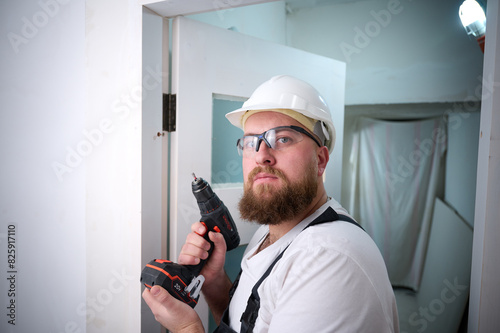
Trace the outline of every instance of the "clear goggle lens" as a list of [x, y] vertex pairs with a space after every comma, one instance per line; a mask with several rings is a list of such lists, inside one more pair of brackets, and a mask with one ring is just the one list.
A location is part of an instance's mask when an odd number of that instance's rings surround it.
[[294, 145], [295, 144], [302, 141], [305, 135], [311, 138], [319, 146], [321, 146], [317, 139], [304, 129], [297, 126], [281, 126], [279, 127], [273, 128], [257, 135], [252, 135], [244, 136], [237, 141], [238, 152], [240, 156], [247, 156], [259, 151], [261, 142], [264, 141], [267, 146], [275, 150], [282, 150]]

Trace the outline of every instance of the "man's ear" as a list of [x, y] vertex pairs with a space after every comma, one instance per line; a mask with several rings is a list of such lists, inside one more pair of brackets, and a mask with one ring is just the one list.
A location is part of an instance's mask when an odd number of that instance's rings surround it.
[[318, 148], [317, 152], [318, 168], [318, 176], [323, 176], [324, 173], [329, 160], [329, 152], [327, 146], [323, 146]]

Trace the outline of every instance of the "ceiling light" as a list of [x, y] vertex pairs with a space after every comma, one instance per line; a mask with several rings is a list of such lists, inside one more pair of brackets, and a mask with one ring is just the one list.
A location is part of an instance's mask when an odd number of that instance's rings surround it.
[[484, 10], [478, 2], [474, 0], [465, 0], [459, 9], [459, 13], [460, 19], [468, 35], [473, 35], [477, 40], [483, 52], [484, 52], [484, 43], [486, 27], [486, 18]]

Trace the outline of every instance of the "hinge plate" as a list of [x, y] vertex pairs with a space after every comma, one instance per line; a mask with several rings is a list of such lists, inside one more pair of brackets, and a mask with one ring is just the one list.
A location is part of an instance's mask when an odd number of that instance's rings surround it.
[[176, 129], [176, 94], [163, 94], [163, 131], [170, 132], [174, 132]]

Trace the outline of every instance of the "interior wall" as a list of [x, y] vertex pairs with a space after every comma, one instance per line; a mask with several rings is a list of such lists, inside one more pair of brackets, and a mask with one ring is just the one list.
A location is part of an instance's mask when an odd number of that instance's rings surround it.
[[500, 232], [500, 225], [498, 217], [500, 216], [500, 206], [497, 201], [500, 196], [500, 135], [500, 113], [498, 112], [500, 103], [500, 90], [495, 88], [500, 81], [500, 68], [497, 63], [500, 58], [500, 1], [492, 0], [488, 2], [487, 19], [487, 31], [485, 47], [485, 68], [484, 72], [485, 86], [483, 90], [480, 129], [480, 137], [477, 172], [477, 188], [473, 250], [469, 319], [468, 332], [500, 332], [500, 319], [495, 309], [499, 309], [500, 291], [498, 280], [500, 273], [500, 244], [497, 239]]
[[243, 7], [240, 7], [187, 16], [187, 17], [225, 29], [230, 29], [248, 35], [263, 39], [280, 44], [286, 45], [286, 13], [284, 1], [277, 1], [273, 2]]
[[[142, 190], [141, 215], [142, 219], [141, 234], [142, 249], [141, 258], [141, 267], [145, 267], [151, 260], [158, 258], [167, 258], [167, 227], [166, 219], [163, 213], [167, 200], [165, 194], [168, 189], [167, 179], [164, 175], [168, 170], [168, 163], [163, 162], [163, 157], [168, 151], [168, 134], [162, 133], [163, 103], [162, 89], [165, 76], [168, 76], [168, 68], [164, 68], [163, 64], [164, 58], [162, 41], [164, 31], [163, 18], [144, 7], [143, 11], [142, 34], [142, 74], [148, 75], [143, 83], [142, 116]], [[153, 314], [147, 305], [142, 299], [141, 304], [141, 332], [161, 332], [160, 325], [154, 318]]]
[[287, 45], [343, 61], [347, 62], [346, 105], [446, 102], [462, 101], [468, 99], [480, 99], [483, 56], [475, 40], [467, 36], [459, 20], [458, 9], [463, 0], [434, 1], [430, 0], [369, 0], [337, 3], [333, 1], [326, 5], [290, 11], [287, 17]]
[[140, 282], [142, 241], [141, 236], [142, 212], [142, 102], [152, 87], [160, 83], [160, 70], [152, 67], [150, 71], [142, 72], [142, 7], [136, 0], [109, 0], [105, 2], [98, 0], [85, 0], [85, 59], [87, 100], [85, 126], [87, 130], [101, 131], [102, 136], [85, 159], [86, 171], [86, 218], [87, 312], [87, 332], [140, 332], [141, 326], [140, 312], [142, 287]]
[[464, 220], [472, 226], [474, 225], [477, 163], [479, 143], [480, 112], [465, 112], [453, 114], [448, 123], [448, 147], [446, 161], [445, 195], [444, 200], [451, 205]]
[[94, 135], [85, 128], [86, 99], [85, 88], [85, 3], [81, 1], [0, 1], [0, 66], [1, 70], [0, 83], [0, 154], [1, 158], [0, 177], [0, 299], [1, 309], [0, 332], [85, 332], [86, 314], [85, 189], [86, 169], [82, 154], [86, 152], [88, 137]]

